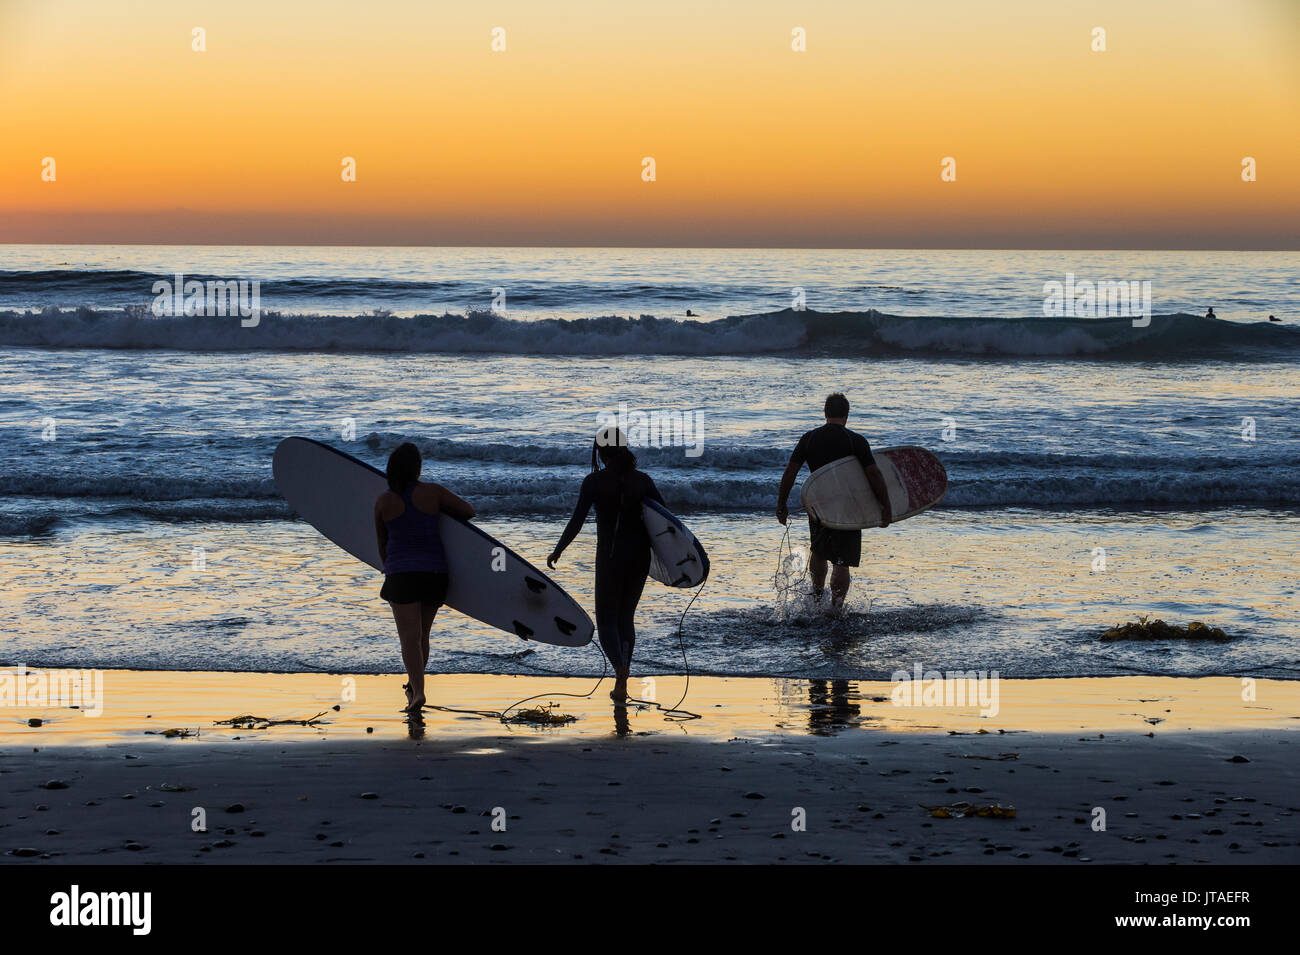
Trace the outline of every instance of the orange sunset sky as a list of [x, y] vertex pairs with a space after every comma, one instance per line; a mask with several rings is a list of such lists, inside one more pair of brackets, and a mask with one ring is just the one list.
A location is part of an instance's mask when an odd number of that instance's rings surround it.
[[[1123, 0], [1119, 2], [927, 0], [916, 2], [509, 2], [193, 0], [0, 0], [0, 242], [140, 243], [1293, 249], [1300, 248], [1300, 2], [1292, 0]], [[357, 182], [341, 181], [342, 157], [356, 158]], [[957, 181], [941, 182], [940, 162], [955, 157]], [[1093, 28], [1105, 28], [1107, 52], [1091, 51]], [[1257, 161], [1257, 182], [1241, 181], [1246, 156]], [[791, 50], [795, 27], [807, 31], [807, 52]], [[642, 157], [654, 157], [657, 179], [642, 181]], [[505, 28], [506, 51], [492, 51], [492, 28]], [[206, 52], [192, 50], [194, 27], [206, 32]], [[55, 159], [55, 182], [41, 179], [45, 157]]]

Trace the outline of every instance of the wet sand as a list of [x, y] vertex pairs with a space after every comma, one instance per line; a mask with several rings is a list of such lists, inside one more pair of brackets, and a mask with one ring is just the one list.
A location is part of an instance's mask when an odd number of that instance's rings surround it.
[[[590, 700], [552, 697], [576, 721], [559, 727], [507, 726], [494, 719], [434, 710], [415, 731], [397, 714], [397, 677], [108, 671], [105, 675], [105, 710], [97, 719], [66, 708], [8, 708], [0, 713], [0, 850], [11, 863], [619, 862], [1176, 863], [1295, 863], [1300, 861], [1300, 686], [1285, 681], [1257, 681], [1254, 700], [1243, 701], [1240, 680], [1143, 678], [1001, 682], [998, 711], [893, 705], [888, 684], [697, 678], [685, 705], [703, 718], [669, 723], [653, 708], [632, 708], [618, 721], [602, 686]], [[588, 692], [596, 681], [459, 675], [431, 679], [429, 698], [455, 707], [496, 710], [534, 692]], [[300, 719], [324, 711], [325, 724], [245, 730], [212, 725], [240, 714]], [[676, 702], [684, 682], [662, 677], [653, 688], [661, 704]], [[186, 728], [189, 737], [151, 735]]]

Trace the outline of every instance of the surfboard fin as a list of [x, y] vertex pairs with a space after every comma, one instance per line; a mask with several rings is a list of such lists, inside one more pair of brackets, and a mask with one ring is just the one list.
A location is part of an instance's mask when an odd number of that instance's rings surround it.
[[541, 593], [545, 591], [547, 585], [544, 581], [525, 575], [523, 579], [528, 588], [535, 593]]
[[511, 620], [516, 633], [521, 639], [528, 640], [534, 635], [534, 630], [518, 620]]
[[558, 616], [553, 618], [557, 628], [566, 636], [572, 635], [576, 631], [577, 625]]

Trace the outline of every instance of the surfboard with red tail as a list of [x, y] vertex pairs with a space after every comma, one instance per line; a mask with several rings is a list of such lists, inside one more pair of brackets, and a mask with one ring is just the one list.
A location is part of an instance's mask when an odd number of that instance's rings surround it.
[[[801, 487], [801, 501], [805, 509], [823, 525], [835, 529], [862, 529], [882, 526], [881, 508], [857, 457], [848, 456], [829, 463], [811, 474]], [[873, 456], [885, 480], [894, 522], [910, 518], [936, 505], [945, 495], [948, 484], [946, 471], [938, 457], [924, 448], [908, 446], [874, 451]]]

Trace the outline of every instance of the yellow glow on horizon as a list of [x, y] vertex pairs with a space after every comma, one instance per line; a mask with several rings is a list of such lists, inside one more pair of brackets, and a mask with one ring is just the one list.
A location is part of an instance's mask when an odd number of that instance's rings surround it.
[[[946, 237], [1008, 237], [1030, 246], [1074, 233], [1093, 245], [1141, 234], [1152, 245], [1181, 245], [1190, 230], [1254, 247], [1295, 247], [1300, 198], [1300, 14], [1282, 0], [1044, 4], [1031, 0], [978, 5], [949, 0], [904, 6], [836, 3], [812, 10], [772, 2], [695, 4], [680, 0], [627, 8], [597, 2], [501, 3], [486, 11], [413, 2], [280, 4], [149, 0], [108, 6], [83, 0], [0, 0], [0, 102], [4, 103], [5, 145], [0, 151], [0, 241], [170, 241], [620, 244], [952, 245]], [[1242, 156], [1258, 160], [1259, 181], [1240, 181]], [[940, 159], [957, 158], [957, 182], [940, 182]], [[358, 182], [339, 179], [343, 156], [357, 158]], [[792, 53], [790, 30], [807, 29], [808, 52]], [[506, 28], [507, 52], [490, 51], [490, 29]], [[1088, 49], [1096, 25], [1107, 29], [1107, 53]], [[642, 156], [656, 158], [657, 182], [640, 180]], [[41, 160], [56, 159], [58, 181], [41, 182]], [[207, 52], [190, 50], [194, 26], [207, 30]]]

